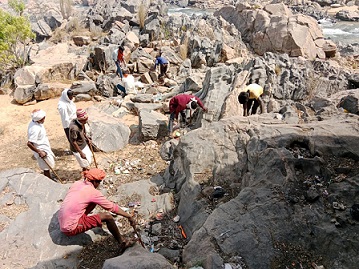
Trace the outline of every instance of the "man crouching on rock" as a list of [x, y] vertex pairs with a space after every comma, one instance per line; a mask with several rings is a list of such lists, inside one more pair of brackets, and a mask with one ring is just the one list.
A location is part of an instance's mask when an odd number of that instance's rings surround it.
[[106, 199], [102, 193], [97, 189], [106, 175], [104, 171], [96, 168], [94, 168], [83, 172], [84, 180], [80, 180], [75, 182], [68, 191], [59, 211], [58, 218], [60, 226], [60, 230], [65, 234], [69, 236], [73, 236], [79, 234], [96, 227], [101, 227], [103, 222], [105, 222], [109, 230], [120, 245], [121, 251], [133, 245], [136, 241], [127, 241], [121, 235], [113, 217], [109, 212], [107, 212], [89, 215], [94, 208], [98, 205], [109, 211], [127, 218], [131, 225], [135, 225], [135, 222], [131, 215], [120, 209], [118, 205]]

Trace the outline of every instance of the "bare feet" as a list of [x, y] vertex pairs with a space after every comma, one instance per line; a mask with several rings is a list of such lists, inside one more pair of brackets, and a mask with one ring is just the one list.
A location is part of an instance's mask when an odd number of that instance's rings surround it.
[[123, 241], [120, 245], [120, 255], [122, 255], [125, 251], [128, 248], [133, 246], [136, 242], [136, 240], [135, 240], [125, 239], [127, 240], [123, 240]]

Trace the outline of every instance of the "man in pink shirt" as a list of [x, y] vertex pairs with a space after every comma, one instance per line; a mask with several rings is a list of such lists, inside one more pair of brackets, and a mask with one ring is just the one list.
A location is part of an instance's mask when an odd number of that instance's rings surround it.
[[69, 190], [63, 202], [59, 211], [58, 218], [60, 226], [60, 230], [66, 235], [71, 236], [79, 234], [93, 228], [102, 226], [102, 222], [106, 223], [107, 227], [111, 233], [118, 242], [123, 250], [134, 244], [134, 242], [126, 241], [121, 235], [113, 217], [109, 212], [106, 212], [90, 215], [91, 211], [98, 205], [111, 212], [127, 218], [131, 225], [135, 225], [135, 222], [131, 215], [122, 210], [118, 205], [106, 199], [102, 193], [97, 189], [106, 175], [104, 171], [96, 168], [94, 168], [83, 172], [84, 176], [84, 181], [80, 180], [74, 183]]
[[190, 109], [192, 114], [192, 112], [199, 106], [201, 107], [203, 111], [207, 112], [208, 110], [207, 109], [199, 98], [193, 95], [187, 94], [180, 94], [171, 98], [170, 102], [169, 103], [170, 116], [169, 125], [169, 133], [171, 134], [173, 130], [173, 123], [174, 119], [178, 120], [178, 116], [180, 112], [181, 113], [182, 119], [183, 122], [187, 123], [186, 115], [185, 111], [186, 109]]

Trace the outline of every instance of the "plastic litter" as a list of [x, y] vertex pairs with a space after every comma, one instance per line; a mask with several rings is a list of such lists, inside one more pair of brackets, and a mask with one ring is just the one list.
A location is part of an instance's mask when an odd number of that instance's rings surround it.
[[137, 207], [141, 206], [141, 202], [137, 201], [138, 202], [129, 202], [128, 205], [129, 207], [133, 207], [137, 206]]
[[173, 220], [175, 223], [179, 222], [180, 218], [180, 216], [178, 215], [174, 217]]
[[220, 186], [216, 186], [215, 188], [214, 186], [214, 192], [212, 194], [212, 199], [216, 199], [221, 198], [224, 196], [225, 192], [225, 190], [221, 187]]

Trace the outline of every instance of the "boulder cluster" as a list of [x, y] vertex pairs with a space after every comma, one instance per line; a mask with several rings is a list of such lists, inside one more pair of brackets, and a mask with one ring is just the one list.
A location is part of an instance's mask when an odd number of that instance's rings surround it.
[[[161, 205], [168, 214], [175, 212], [186, 235], [185, 245], [169, 243], [160, 252], [161, 244], [153, 246], [159, 253], [153, 254], [139, 247], [129, 249], [122, 255], [106, 261], [103, 268], [220, 268], [355, 268], [359, 261], [358, 220], [353, 212], [359, 202], [359, 168], [358, 123], [359, 75], [357, 71], [359, 48], [355, 43], [344, 47], [325, 39], [317, 20], [325, 16], [322, 6], [334, 4], [330, 1], [290, 1], [267, 3], [232, 1], [157, 1], [88, 0], [77, 1], [73, 11], [55, 8], [52, 3], [28, 2], [27, 10], [38, 41], [28, 50], [31, 64], [15, 71], [13, 97], [18, 104], [25, 105], [59, 96], [64, 87], [72, 88], [77, 101], [96, 100], [97, 104], [88, 110], [94, 143], [104, 152], [118, 151], [131, 141], [133, 132], [138, 132], [140, 142], [167, 139], [168, 105], [170, 98], [180, 93], [193, 93], [203, 101], [209, 112], [199, 111], [194, 116], [191, 128], [181, 132], [181, 138], [166, 141], [161, 148], [161, 155], [168, 163], [166, 170], [155, 179], [161, 192]], [[67, 187], [56, 188], [43, 177], [25, 168], [14, 170], [0, 172], [0, 190], [10, 187], [18, 197], [18, 203], [28, 205], [27, 212], [20, 215], [0, 233], [0, 239], [16, 245], [6, 252], [4, 265], [21, 264], [26, 267], [56, 266], [75, 267], [77, 258], [61, 259], [68, 251], [76, 255], [87, 241], [96, 240], [96, 231], [74, 239], [64, 238], [57, 229], [56, 214], [59, 205], [49, 200], [61, 201]], [[115, 89], [120, 82], [111, 53], [120, 45], [125, 47], [124, 53], [128, 68], [143, 87], [123, 97]], [[245, 117], [236, 97], [246, 85], [254, 82], [263, 86], [264, 114]], [[183, 7], [216, 8], [216, 12], [199, 15], [168, 15], [168, 7], [165, 2]], [[168, 77], [160, 84], [157, 71], [153, 69], [155, 57], [159, 50], [170, 63]], [[125, 185], [119, 192], [141, 190], [141, 197], [147, 197], [152, 185], [142, 181], [140, 185]], [[120, 123], [120, 119], [130, 113], [139, 117], [139, 124], [133, 130]], [[25, 264], [12, 251], [23, 247], [29, 247]], [[39, 233], [41, 238], [35, 238], [30, 234], [23, 235], [25, 222], [31, 225], [31, 233]], [[344, 13], [337, 12], [336, 18], [346, 17]], [[46, 188], [54, 190], [49, 198]], [[143, 213], [146, 217], [146, 206], [142, 203]]]

